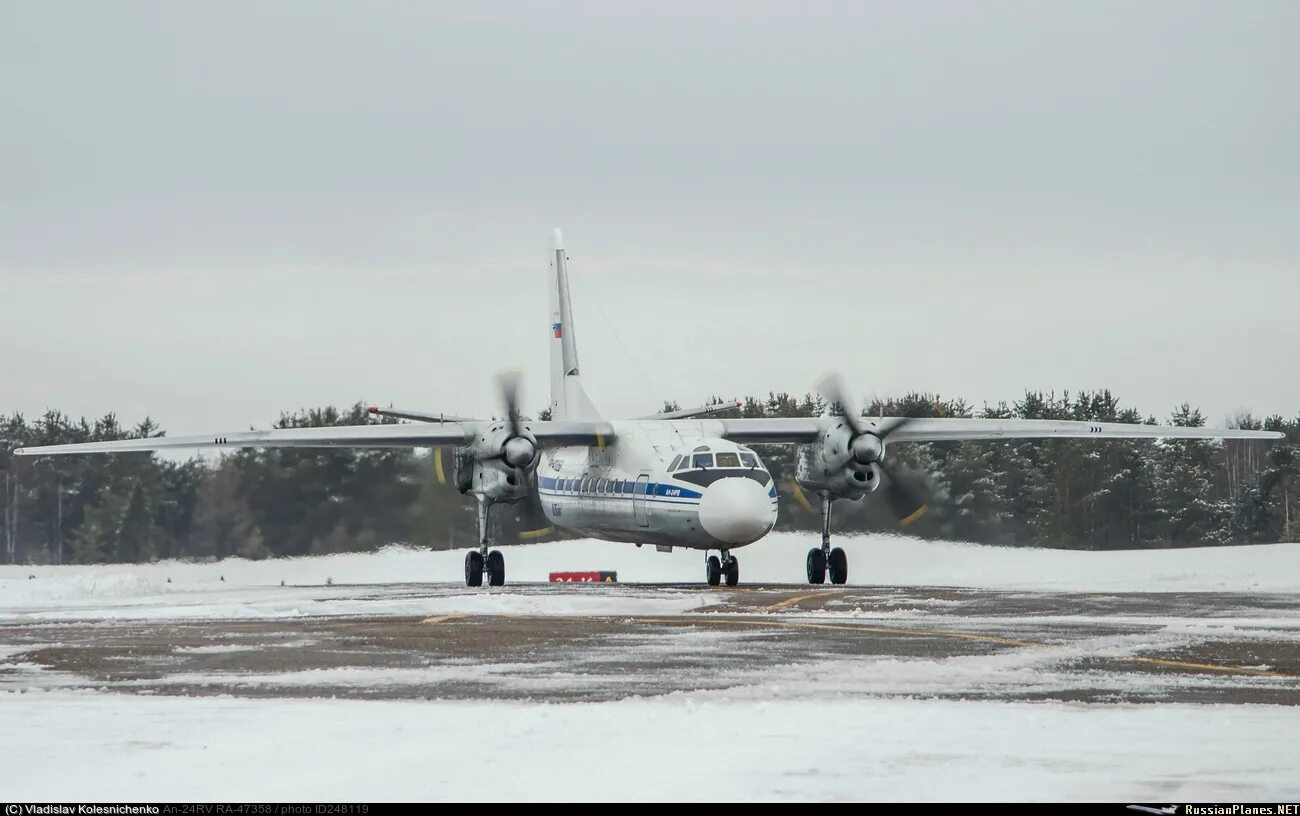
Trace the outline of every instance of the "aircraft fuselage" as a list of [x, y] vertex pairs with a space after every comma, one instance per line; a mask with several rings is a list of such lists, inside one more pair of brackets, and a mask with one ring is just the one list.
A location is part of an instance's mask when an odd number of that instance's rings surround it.
[[633, 422], [613, 423], [617, 441], [607, 446], [571, 447], [544, 451], [537, 471], [538, 491], [543, 510], [552, 524], [578, 535], [614, 541], [705, 549], [729, 549], [752, 543], [767, 534], [776, 523], [778, 498], [775, 483], [757, 455], [745, 446], [680, 427], [681, 423]]

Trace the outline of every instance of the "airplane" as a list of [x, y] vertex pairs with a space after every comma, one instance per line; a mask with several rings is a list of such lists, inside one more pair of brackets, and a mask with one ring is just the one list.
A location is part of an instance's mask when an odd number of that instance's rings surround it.
[[[706, 584], [734, 586], [739, 582], [739, 561], [732, 551], [761, 540], [775, 525], [778, 512], [778, 488], [752, 444], [802, 445], [794, 484], [819, 498], [822, 543], [805, 554], [806, 577], [810, 584], [844, 584], [849, 578], [846, 551], [831, 546], [830, 523], [834, 501], [859, 501], [890, 482], [883, 495], [902, 524], [914, 520], [927, 509], [915, 491], [889, 472], [886, 455], [889, 445], [921, 442], [1045, 438], [1128, 439], [1277, 439], [1283, 434], [1263, 431], [1056, 420], [878, 417], [861, 417], [838, 376], [826, 376], [817, 387], [829, 405], [843, 406], [843, 414], [801, 418], [715, 418], [710, 415], [739, 406], [726, 403], [619, 421], [603, 419], [583, 389], [567, 267], [568, 257], [560, 230], [556, 228], [549, 275], [550, 414], [547, 420], [530, 420], [521, 416], [518, 375], [502, 375], [499, 384], [505, 419], [479, 420], [420, 411], [371, 408], [371, 413], [404, 421], [399, 424], [264, 430], [34, 447], [14, 451], [25, 456], [135, 452], [201, 448], [432, 448], [437, 475], [477, 500], [478, 547], [465, 553], [464, 576], [467, 587], [505, 584], [505, 557], [490, 542], [489, 513], [495, 505], [539, 505], [544, 523], [582, 537], [652, 546], [668, 551], [677, 546], [704, 551]], [[454, 452], [449, 466], [444, 466], [446, 449]]]

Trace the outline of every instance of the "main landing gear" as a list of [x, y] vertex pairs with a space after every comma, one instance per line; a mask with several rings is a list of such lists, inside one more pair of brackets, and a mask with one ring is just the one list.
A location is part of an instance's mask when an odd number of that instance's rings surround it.
[[480, 498], [478, 502], [478, 517], [479, 549], [467, 552], [465, 559], [465, 580], [468, 587], [482, 586], [484, 574], [488, 575], [488, 586], [502, 586], [505, 582], [505, 571], [504, 558], [500, 550], [489, 550], [487, 517], [488, 503]]
[[821, 492], [822, 541], [821, 547], [810, 549], [807, 556], [806, 565], [807, 577], [810, 584], [824, 584], [828, 573], [831, 584], [846, 584], [848, 575], [847, 555], [842, 548], [830, 548], [830, 535], [831, 499], [828, 493]]
[[729, 550], [723, 549], [721, 553], [721, 557], [709, 555], [706, 559], [706, 580], [709, 586], [718, 586], [724, 579], [727, 586], [736, 586], [739, 578], [739, 570], [738, 559], [731, 555]]

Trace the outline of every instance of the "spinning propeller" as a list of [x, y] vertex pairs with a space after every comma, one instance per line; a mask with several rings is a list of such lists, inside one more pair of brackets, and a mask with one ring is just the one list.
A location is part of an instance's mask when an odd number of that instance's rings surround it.
[[[869, 423], [858, 413], [862, 403], [851, 397], [842, 380], [837, 374], [829, 373], [818, 382], [817, 389], [828, 402], [839, 406], [853, 434], [849, 447], [853, 460], [862, 465], [874, 464], [889, 478], [889, 484], [883, 489], [885, 502], [902, 527], [907, 527], [923, 516], [928, 508], [922, 496], [921, 485], [884, 463], [884, 450], [889, 437], [912, 422], [914, 418], [900, 417]], [[805, 496], [801, 504], [808, 502]]]

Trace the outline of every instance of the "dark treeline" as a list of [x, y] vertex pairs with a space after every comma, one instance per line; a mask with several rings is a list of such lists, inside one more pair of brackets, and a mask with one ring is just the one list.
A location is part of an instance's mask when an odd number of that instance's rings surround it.
[[[437, 482], [430, 455], [420, 450], [323, 451], [286, 449], [246, 450], [215, 459], [182, 461], [143, 454], [30, 458], [11, 457], [13, 447], [161, 435], [152, 421], [125, 428], [112, 414], [91, 423], [51, 412], [34, 421], [17, 415], [0, 417], [0, 468], [3, 472], [5, 561], [30, 563], [143, 561], [153, 559], [291, 556], [369, 550], [395, 542], [442, 549], [471, 546], [475, 539], [473, 502]], [[1234, 426], [1284, 431], [1287, 441], [1178, 442], [1066, 440], [899, 444], [889, 448], [890, 464], [924, 480], [931, 510], [907, 533], [1003, 545], [1098, 549], [1212, 545], [1294, 540], [1300, 532], [1300, 463], [1294, 445], [1300, 441], [1300, 419], [1242, 417], [1234, 418]], [[1132, 408], [1122, 408], [1109, 390], [1074, 394], [1028, 393], [1019, 401], [974, 410], [965, 402], [921, 394], [871, 403], [868, 415], [1064, 419], [1155, 423]], [[819, 520], [789, 495], [798, 453], [794, 446], [759, 446], [783, 493], [779, 528], [814, 530]], [[773, 395], [745, 399], [735, 415], [750, 417], [813, 416], [824, 408], [816, 396]], [[882, 502], [869, 499], [860, 503], [836, 502], [836, 529], [891, 532], [897, 528]], [[275, 427], [290, 428], [378, 422], [358, 405], [345, 410], [327, 408], [282, 415]], [[1183, 404], [1167, 418], [1172, 425], [1205, 425], [1201, 412]]]

